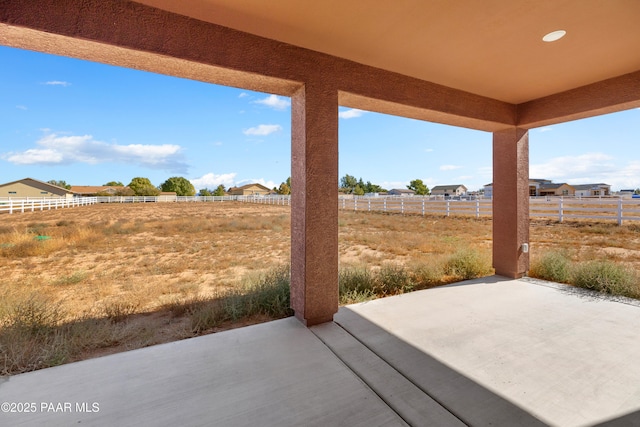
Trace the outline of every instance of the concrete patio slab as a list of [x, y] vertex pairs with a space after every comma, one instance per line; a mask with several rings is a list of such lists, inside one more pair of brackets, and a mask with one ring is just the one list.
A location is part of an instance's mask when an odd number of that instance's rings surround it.
[[493, 277], [373, 301], [341, 308], [334, 321], [468, 425], [516, 425], [537, 423], [536, 418], [547, 424], [561, 426], [581, 426], [615, 422], [619, 425], [640, 425], [640, 327], [640, 307], [562, 285], [547, 285], [529, 280], [509, 280]]
[[[293, 317], [268, 323], [51, 368], [6, 378], [0, 384], [0, 402], [21, 404], [19, 413], [0, 412], [0, 426], [66, 426], [79, 424], [93, 426], [375, 426], [407, 425], [363, 383], [312, 333]], [[24, 413], [24, 404], [36, 404], [31, 413]]]

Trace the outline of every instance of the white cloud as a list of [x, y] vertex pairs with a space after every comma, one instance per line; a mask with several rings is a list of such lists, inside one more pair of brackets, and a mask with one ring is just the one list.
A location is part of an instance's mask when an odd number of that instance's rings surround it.
[[238, 98], [242, 98], [250, 96], [247, 93], [243, 92], [239, 94], [238, 97]]
[[542, 133], [554, 130], [552, 129], [554, 128], [550, 126], [546, 126], [538, 129], [536, 130], [540, 133]]
[[463, 166], [453, 165], [442, 165], [438, 168], [442, 171], [448, 171], [452, 170], [461, 169], [462, 167]]
[[57, 85], [65, 87], [71, 85], [71, 83], [64, 81], [48, 81], [43, 84], [48, 85]]
[[255, 127], [250, 128], [243, 131], [244, 135], [257, 135], [264, 136], [282, 130], [282, 127], [279, 125], [270, 125], [262, 124]]
[[552, 158], [543, 164], [534, 164], [530, 166], [530, 177], [550, 179], [556, 182], [566, 182], [570, 184], [606, 183], [612, 185], [613, 189], [640, 187], [640, 161], [631, 161], [625, 164], [618, 164], [613, 156], [598, 152], [572, 156], [564, 156]]
[[238, 181], [236, 185], [240, 186], [248, 184], [257, 183], [263, 185], [268, 188], [271, 189], [280, 185], [278, 184], [277, 184], [273, 181], [267, 181], [262, 178], [257, 178], [259, 179], [247, 179]]
[[123, 145], [111, 144], [95, 140], [91, 135], [75, 136], [59, 136], [55, 134], [48, 134], [36, 142], [37, 148], [28, 149], [22, 152], [10, 152], [0, 155], [1, 158], [17, 165], [60, 165], [76, 163], [98, 164], [107, 162], [120, 163], [131, 163], [150, 168], [182, 172], [187, 171], [187, 166], [183, 161], [180, 146], [171, 144], [152, 145], [138, 144]]
[[208, 173], [199, 178], [189, 180], [194, 186], [197, 190], [206, 189], [214, 189], [222, 184], [227, 188], [234, 186], [234, 180], [237, 174], [238, 173], [230, 173], [217, 175], [213, 173]]
[[425, 151], [423, 152], [434, 152], [434, 149], [432, 148], [428, 148], [423, 150]]
[[28, 108], [26, 106], [22, 105], [17, 105], [16, 108], [22, 110], [27, 110]]
[[285, 98], [280, 97], [276, 95], [271, 95], [266, 98], [260, 100], [252, 101], [252, 103], [261, 104], [277, 110], [284, 110], [291, 105], [291, 102]]
[[339, 118], [346, 119], [356, 118], [361, 116], [367, 112], [359, 109], [350, 109], [343, 111], [339, 112]]

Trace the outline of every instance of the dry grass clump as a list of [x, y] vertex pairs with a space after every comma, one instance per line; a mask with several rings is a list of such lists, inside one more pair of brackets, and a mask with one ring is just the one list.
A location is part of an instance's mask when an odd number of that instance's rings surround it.
[[466, 248], [459, 251], [447, 258], [439, 258], [428, 263], [414, 263], [408, 266], [397, 263], [387, 263], [378, 268], [361, 265], [355, 266], [341, 267], [339, 274], [339, 291], [341, 304], [348, 304], [366, 301], [371, 299], [400, 294], [416, 290], [425, 289], [458, 281], [490, 275], [493, 271], [486, 257], [478, 251]]
[[575, 261], [570, 258], [566, 251], [547, 252], [533, 262], [529, 274], [533, 277], [567, 284], [608, 294], [640, 299], [640, 277], [637, 272], [626, 266], [607, 259], [599, 259], [583, 261]]

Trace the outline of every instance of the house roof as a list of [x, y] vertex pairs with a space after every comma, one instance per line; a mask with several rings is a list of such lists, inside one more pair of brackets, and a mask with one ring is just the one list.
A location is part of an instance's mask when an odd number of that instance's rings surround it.
[[389, 192], [406, 193], [411, 194], [415, 194], [415, 191], [410, 189], [391, 189], [393, 190], [389, 190]]
[[96, 193], [103, 192], [107, 191], [111, 189], [114, 191], [124, 189], [124, 186], [72, 186], [71, 191], [75, 193], [79, 193], [83, 194], [90, 193]]
[[248, 189], [252, 187], [258, 187], [266, 191], [270, 191], [272, 190], [263, 185], [258, 183], [251, 183], [253, 184], [248, 184], [238, 187], [233, 187], [229, 188], [229, 191], [234, 191]]
[[435, 191], [442, 190], [453, 189], [457, 189], [460, 187], [467, 189], [467, 187], [461, 184], [457, 184], [453, 185], [441, 185], [435, 186], [430, 190], [432, 191], [437, 190]]
[[58, 191], [62, 190], [68, 193], [72, 193], [74, 191], [68, 190], [68, 189], [51, 184], [50, 183], [27, 177], [22, 179], [2, 184], [0, 184], [0, 187], [8, 186], [9, 185], [22, 182], [28, 185], [25, 181], [32, 181], [39, 184], [40, 186], [51, 187], [52, 190]]
[[604, 187], [610, 187], [610, 185], [602, 183], [598, 183], [596, 184], [589, 184], [573, 185], [573, 187], [577, 190], [581, 190], [598, 189]]
[[571, 185], [566, 183], [544, 183], [539, 186], [540, 191], [541, 190], [550, 190], [557, 189], [565, 185], [573, 188], [575, 187]]

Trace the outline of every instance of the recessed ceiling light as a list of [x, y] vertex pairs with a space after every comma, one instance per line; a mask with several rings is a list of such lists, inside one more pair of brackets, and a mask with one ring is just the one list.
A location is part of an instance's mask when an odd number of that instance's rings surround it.
[[566, 35], [566, 31], [562, 30], [558, 30], [549, 33], [545, 35], [542, 39], [546, 42], [553, 42], [558, 40]]

